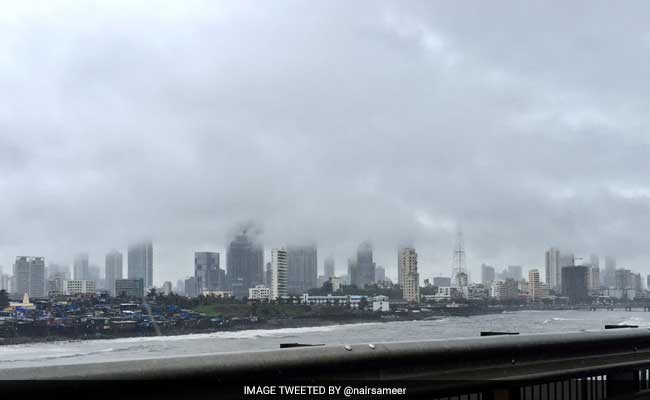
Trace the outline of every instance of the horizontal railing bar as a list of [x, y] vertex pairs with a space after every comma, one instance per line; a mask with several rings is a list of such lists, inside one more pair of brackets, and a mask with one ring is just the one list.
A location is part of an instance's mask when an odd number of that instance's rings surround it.
[[171, 377], [216, 376], [224, 379], [248, 376], [291, 377], [291, 371], [300, 371], [301, 378], [351, 379], [415, 379], [419, 378], [436, 379], [519, 379], [526, 377], [552, 378], [566, 374], [572, 375], [615, 368], [630, 367], [650, 364], [650, 331], [646, 329], [631, 329], [570, 333], [540, 334], [410, 342], [359, 344], [348, 346], [332, 346], [304, 347], [275, 350], [147, 359], [52, 366], [0, 369], [0, 379], [166, 379]]

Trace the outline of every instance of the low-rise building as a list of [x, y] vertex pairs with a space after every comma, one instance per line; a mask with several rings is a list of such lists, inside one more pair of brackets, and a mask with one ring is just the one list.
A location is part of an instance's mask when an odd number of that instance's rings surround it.
[[264, 285], [257, 285], [253, 288], [249, 288], [249, 293], [248, 300], [258, 300], [260, 301], [267, 300], [267, 301], [271, 299], [271, 289]]
[[374, 312], [389, 312], [390, 310], [390, 305], [388, 296], [382, 296], [384, 295], [380, 296], [377, 296], [373, 297], [372, 306], [373, 313]]
[[144, 283], [143, 279], [117, 279], [115, 282], [116, 296], [122, 296], [140, 298], [144, 298]]
[[308, 294], [303, 294], [302, 299], [303, 304], [318, 305], [334, 305], [345, 306], [350, 305], [351, 308], [359, 308], [360, 303], [364, 300], [367, 301], [367, 296], [359, 295], [336, 296], [330, 294], [323, 296], [312, 296]]
[[66, 295], [89, 294], [93, 294], [97, 292], [96, 282], [89, 280], [64, 280], [63, 283], [63, 293]]

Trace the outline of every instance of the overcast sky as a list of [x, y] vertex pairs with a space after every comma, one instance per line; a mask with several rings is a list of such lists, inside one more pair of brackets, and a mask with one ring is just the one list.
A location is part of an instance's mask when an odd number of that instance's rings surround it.
[[229, 237], [239, 224], [254, 221], [259, 225], [266, 250], [289, 243], [315, 240], [319, 245], [319, 272], [326, 254], [336, 255], [338, 273], [346, 273], [346, 261], [364, 238], [374, 241], [376, 262], [396, 279], [397, 246], [412, 242], [419, 254], [421, 279], [450, 272], [456, 224], [463, 224], [469, 269], [478, 280], [480, 263], [544, 267], [544, 252], [550, 245], [573, 250], [578, 255], [617, 255], [619, 265], [650, 273], [650, 145], [650, 78], [650, 3], [638, 1], [612, 2], [384, 1], [94, 1], [4, 2], [0, 18], [0, 259], [6, 273], [17, 255], [40, 255], [51, 261], [71, 264], [75, 252], [90, 251], [91, 263], [103, 266], [105, 252], [114, 247], [124, 251], [129, 241], [144, 237], [154, 238], [155, 284], [192, 275], [194, 250], [222, 251], [222, 266]]

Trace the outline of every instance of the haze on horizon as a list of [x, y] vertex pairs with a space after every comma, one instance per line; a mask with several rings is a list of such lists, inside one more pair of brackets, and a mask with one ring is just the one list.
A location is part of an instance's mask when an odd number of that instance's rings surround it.
[[510, 264], [544, 268], [544, 250], [553, 245], [581, 254], [616, 255], [620, 266], [650, 274], [647, 227], [650, 223], [649, 149], [650, 31], [647, 22], [650, 4], [643, 2], [572, 1], [561, 6], [539, 2], [469, 1], [460, 6], [452, 1], [206, 1], [111, 1], [25, 1], [4, 3], [0, 21], [0, 263], [8, 272], [16, 255], [42, 255], [49, 261], [71, 263], [75, 252], [90, 251], [91, 262], [103, 267], [104, 254], [113, 247], [125, 251], [129, 241], [151, 236], [155, 245], [155, 284], [192, 274], [193, 251], [220, 251], [225, 265], [225, 248], [235, 228], [249, 220], [259, 225], [265, 249], [299, 241], [317, 241], [320, 271], [324, 257], [334, 253], [340, 274], [362, 239], [374, 242], [376, 261], [395, 279], [398, 244], [412, 243], [419, 252], [421, 279], [450, 272], [455, 228], [462, 223], [470, 271], [477, 277], [481, 262], [501, 267]]

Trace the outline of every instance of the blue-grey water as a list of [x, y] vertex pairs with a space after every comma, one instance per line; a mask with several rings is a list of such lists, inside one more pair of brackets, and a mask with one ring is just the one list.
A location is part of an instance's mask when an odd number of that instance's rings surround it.
[[605, 324], [632, 324], [650, 328], [650, 312], [596, 311], [528, 311], [467, 317], [451, 317], [430, 321], [409, 321], [378, 323], [369, 323], [269, 330], [252, 330], [176, 336], [125, 338], [105, 340], [69, 341], [0, 346], [0, 368], [39, 366], [149, 358], [164, 356], [182, 356], [215, 353], [277, 349], [282, 342], [338, 344], [373, 343], [400, 341], [411, 341], [479, 336], [481, 330], [516, 331], [521, 333], [572, 332], [603, 329]]

